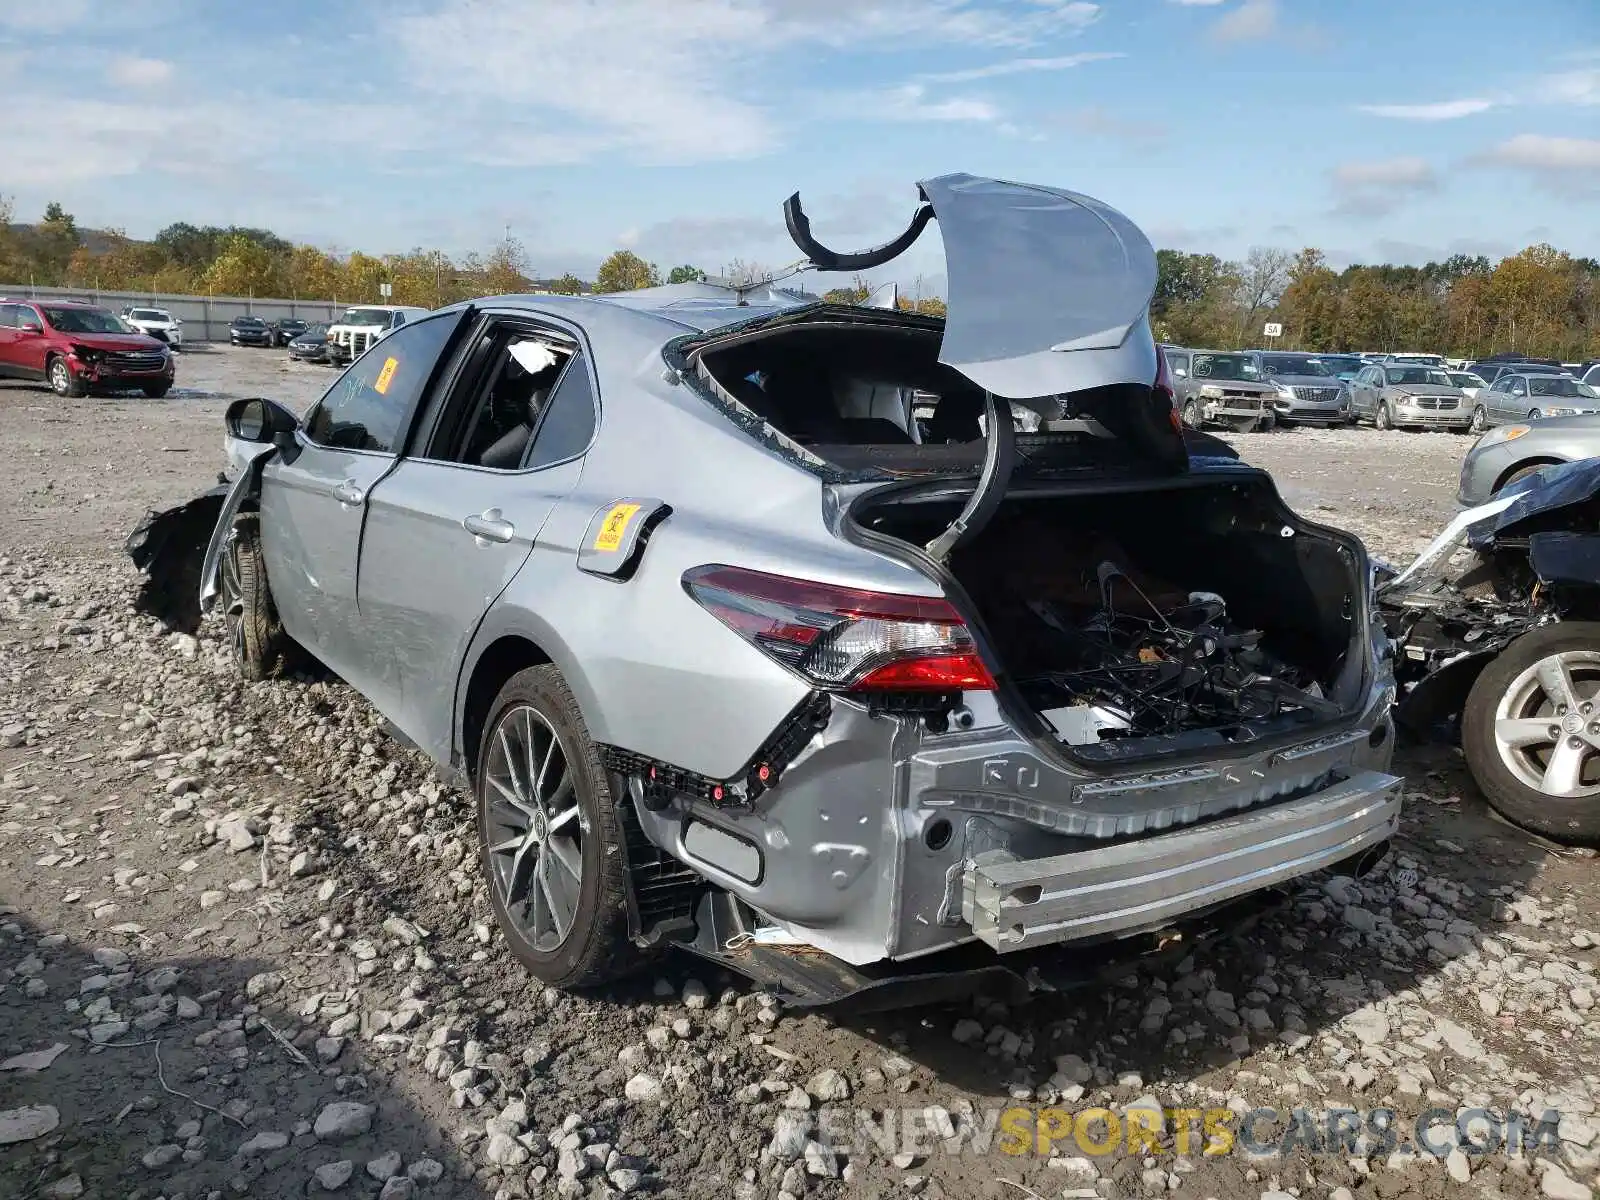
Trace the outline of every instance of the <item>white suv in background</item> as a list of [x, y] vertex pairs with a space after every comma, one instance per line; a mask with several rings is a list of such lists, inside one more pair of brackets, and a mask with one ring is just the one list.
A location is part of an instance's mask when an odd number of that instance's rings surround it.
[[163, 339], [175, 350], [182, 346], [182, 321], [163, 309], [148, 307], [130, 307], [122, 309], [121, 318], [140, 332]]

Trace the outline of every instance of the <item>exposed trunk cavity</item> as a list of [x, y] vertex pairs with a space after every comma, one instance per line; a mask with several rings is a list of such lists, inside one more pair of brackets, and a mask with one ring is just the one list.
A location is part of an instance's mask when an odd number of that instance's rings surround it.
[[[1012, 709], [1021, 706], [1035, 736], [1086, 762], [1112, 762], [1307, 734], [1353, 713], [1362, 695], [1365, 656], [1364, 557], [1355, 539], [1309, 526], [1284, 508], [1267, 477], [1239, 472], [1222, 481], [1191, 478], [1177, 485], [1069, 494], [1012, 491], [984, 530], [952, 555], [947, 566], [981, 623]], [[863, 497], [849, 513], [859, 528], [921, 546], [948, 524], [960, 501], [952, 495], [899, 490]]]

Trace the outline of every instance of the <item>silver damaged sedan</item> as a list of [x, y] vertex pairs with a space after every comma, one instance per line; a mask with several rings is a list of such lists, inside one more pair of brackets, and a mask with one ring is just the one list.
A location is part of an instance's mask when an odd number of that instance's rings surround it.
[[[813, 235], [797, 195], [784, 206], [791, 235], [814, 268], [850, 273], [889, 263], [937, 219], [948, 260], [949, 318], [830, 303], [774, 285], [689, 284], [594, 297], [516, 296], [475, 300], [410, 321], [358, 360], [303, 417], [263, 400], [238, 401], [227, 416], [231, 482], [136, 529], [128, 549], [149, 572], [145, 600], [195, 622], [203, 605], [226, 618], [241, 672], [259, 679], [308, 654], [340, 675], [476, 797], [483, 874], [507, 945], [537, 978], [561, 987], [595, 984], [674, 944], [752, 976], [796, 1004], [921, 1002], [970, 988], [1064, 986], [1104, 961], [1233, 928], [1290, 880], [1325, 867], [1356, 875], [1380, 858], [1399, 821], [1400, 781], [1390, 774], [1392, 682], [1361, 542], [1291, 513], [1266, 475], [1179, 423], [1147, 318], [1157, 267], [1149, 240], [1116, 209], [1067, 191], [951, 174], [923, 182], [911, 224], [885, 247], [835, 252]], [[197, 532], [206, 549], [198, 602], [175, 561]]]

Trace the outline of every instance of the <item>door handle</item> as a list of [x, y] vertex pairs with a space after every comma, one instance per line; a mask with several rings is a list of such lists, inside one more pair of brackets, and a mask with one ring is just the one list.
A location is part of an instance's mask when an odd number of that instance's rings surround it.
[[342, 505], [359, 505], [364, 501], [365, 491], [358, 487], [353, 479], [346, 479], [334, 487], [331, 493]]
[[506, 543], [511, 541], [515, 532], [514, 524], [504, 519], [501, 509], [491, 507], [480, 514], [469, 515], [463, 518], [462, 527], [476, 538], [491, 542]]

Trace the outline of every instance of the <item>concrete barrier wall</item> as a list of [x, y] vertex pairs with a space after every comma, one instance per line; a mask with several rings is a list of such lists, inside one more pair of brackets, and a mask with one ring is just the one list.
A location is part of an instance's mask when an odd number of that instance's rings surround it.
[[76, 300], [96, 304], [118, 313], [127, 306], [164, 308], [183, 321], [183, 335], [186, 342], [227, 341], [229, 323], [235, 316], [250, 315], [269, 321], [280, 318], [298, 318], [309, 322], [330, 321], [350, 305], [343, 302], [219, 296], [191, 296], [41, 287], [0, 283], [0, 297], [42, 300]]

